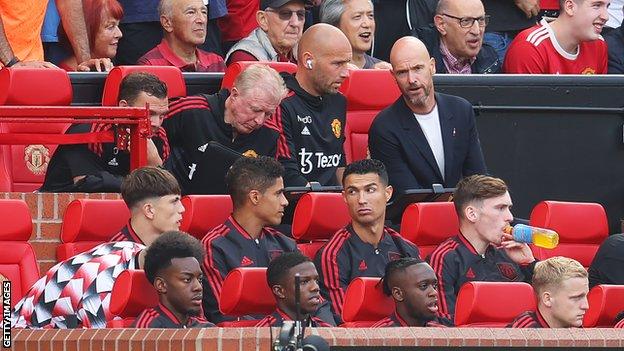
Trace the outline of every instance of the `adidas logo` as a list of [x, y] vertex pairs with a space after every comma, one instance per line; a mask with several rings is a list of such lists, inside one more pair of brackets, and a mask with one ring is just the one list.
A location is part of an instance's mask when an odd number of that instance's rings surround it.
[[117, 166], [119, 165], [116, 159], [116, 157], [115, 157], [109, 161], [108, 164], [108, 165], [113, 166]]
[[301, 131], [301, 135], [309, 135], [307, 136], [311, 135], [311, 134], [307, 126], [304, 126], [303, 130]]
[[470, 279], [474, 279], [475, 278], [475, 274], [472, 269], [473, 268], [469, 268], [469, 269], [466, 274], [466, 278]]
[[362, 260], [359, 265], [358, 269], [361, 271], [363, 271], [367, 270], [367, 266], [365, 261], [363, 260]]
[[199, 147], [198, 146], [198, 150], [203, 153], [206, 150], [208, 143], [207, 143], [203, 145]]
[[241, 261], [240, 266], [244, 267], [249, 266], [254, 264], [254, 262], [252, 260], [245, 256], [244, 255]]

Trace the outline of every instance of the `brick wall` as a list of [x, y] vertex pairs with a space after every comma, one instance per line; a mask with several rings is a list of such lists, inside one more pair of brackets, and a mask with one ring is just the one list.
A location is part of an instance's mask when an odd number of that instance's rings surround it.
[[51, 193], [17, 193], [13, 192], [0, 194], [0, 198], [20, 199], [26, 201], [30, 209], [33, 222], [33, 232], [30, 238], [30, 242], [35, 250], [41, 274], [45, 273], [50, 267], [56, 263], [56, 246], [60, 241], [60, 233], [62, 221], [66, 206], [74, 199], [84, 198], [107, 199], [116, 199], [120, 198], [120, 194], [113, 194], [97, 193], [93, 194], [75, 193], [67, 193], [63, 194]]
[[[20, 351], [29, 350], [78, 350], [82, 351], [99, 350], [168, 350], [172, 349], [188, 351], [196, 350], [227, 351], [252, 351], [269, 350], [269, 328], [208, 328], [206, 329], [112, 329], [90, 330], [13, 330], [13, 350]], [[509, 347], [624, 347], [624, 329], [495, 329], [473, 328], [393, 328], [367, 329], [322, 328], [311, 331], [320, 335], [332, 345], [341, 346], [425, 346], [472, 347], [487, 346], [504, 348]], [[274, 328], [273, 337], [279, 331]]]

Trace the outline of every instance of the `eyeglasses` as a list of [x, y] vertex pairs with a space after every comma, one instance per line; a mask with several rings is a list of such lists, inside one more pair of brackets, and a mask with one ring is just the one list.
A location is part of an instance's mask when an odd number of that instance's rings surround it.
[[441, 14], [444, 16], [455, 19], [459, 21], [460, 27], [465, 28], [469, 28], [473, 26], [476, 21], [480, 27], [484, 27], [489, 23], [490, 15], [486, 15], [479, 17], [457, 17], [452, 15], [446, 14]]
[[299, 21], [303, 21], [305, 18], [305, 14], [306, 14], [305, 10], [303, 10], [293, 11], [284, 9], [282, 10], [275, 10], [271, 8], [268, 8], [264, 11], [268, 12], [272, 12], [277, 14], [280, 20], [285, 21], [289, 21], [294, 13]]

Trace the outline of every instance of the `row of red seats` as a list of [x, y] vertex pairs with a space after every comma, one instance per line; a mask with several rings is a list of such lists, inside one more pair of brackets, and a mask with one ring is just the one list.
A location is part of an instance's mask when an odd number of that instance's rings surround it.
[[[531, 285], [521, 282], [504, 283], [500, 282], [468, 282], [462, 286], [458, 294], [454, 324], [459, 327], [504, 327], [522, 312], [536, 309], [535, 295]], [[264, 315], [272, 313], [276, 307], [273, 295], [266, 281], [266, 268], [238, 268], [229, 273], [224, 282], [220, 304], [220, 310], [227, 315], [237, 317], [248, 315]], [[345, 323], [341, 326], [354, 328], [369, 327], [378, 321], [392, 314], [395, 308], [394, 300], [383, 293], [379, 278], [364, 277], [354, 279], [347, 288], [342, 316]], [[128, 327], [143, 309], [155, 306], [158, 302], [157, 293], [147, 280], [142, 270], [128, 270], [121, 273], [115, 282], [110, 305], [112, 314], [122, 319], [108, 322], [108, 327]], [[624, 310], [624, 285], [598, 285], [591, 289], [588, 295], [589, 308], [583, 322], [583, 327], [613, 327], [618, 313]], [[221, 327], [252, 327], [258, 322], [253, 320], [242, 320], [220, 323]]]
[[[389, 71], [385, 70], [355, 70], [343, 84], [341, 90], [348, 100], [348, 109], [345, 130], [346, 138], [344, 148], [347, 162], [367, 158], [368, 130], [376, 114], [397, 99], [400, 93]], [[0, 73], [0, 106], [69, 106], [72, 100], [72, 87], [66, 72], [62, 70], [38, 69], [2, 69]], [[0, 191], [30, 192], [39, 188], [43, 181], [47, 163], [56, 149], [56, 145], [45, 144], [41, 145], [5, 145], [0, 147]], [[117, 106], [120, 82], [128, 74], [139, 71], [146, 71], [156, 75], [168, 85], [168, 98], [186, 96], [186, 86], [181, 71], [175, 67], [159, 66], [119, 66], [110, 71], [105, 82], [102, 98], [102, 106]], [[62, 134], [70, 125], [66, 123], [0, 123], [0, 133], [17, 133]], [[237, 75], [249, 65], [258, 62], [239, 62], [229, 66], [222, 81], [222, 87], [231, 87]], [[291, 63], [272, 62], [267, 64], [282, 72], [296, 72], [296, 66]]]
[[[556, 230], [560, 233], [560, 245], [552, 251], [533, 247], [536, 257], [543, 259], [557, 255], [561, 255], [578, 259], [586, 268], [590, 264], [599, 246], [608, 235], [608, 230], [605, 211], [599, 204], [544, 201], [535, 207], [531, 215], [531, 224]], [[60, 238], [62, 243], [57, 246], [57, 260], [64, 260], [109, 240], [125, 223], [130, 214], [122, 200], [78, 199], [69, 204], [64, 215]], [[32, 231], [32, 220], [26, 203], [20, 200], [0, 200], [0, 217], [8, 219], [0, 232], [0, 272], [15, 283], [11, 302], [16, 303], [39, 276], [34, 251], [28, 241]], [[292, 228], [293, 237], [297, 240], [299, 249], [309, 257], [313, 257], [318, 249], [340, 228], [349, 222], [349, 214], [340, 193], [307, 193], [301, 197], [295, 210]], [[401, 235], [419, 246], [422, 256], [426, 257], [439, 243], [458, 233], [458, 222], [452, 203], [420, 203], [409, 205], [403, 215]], [[201, 239], [210, 229], [223, 222], [232, 211], [232, 203], [228, 195], [198, 195], [183, 197], [182, 201], [186, 209], [180, 229]], [[334, 221], [325, 221], [331, 215]]]

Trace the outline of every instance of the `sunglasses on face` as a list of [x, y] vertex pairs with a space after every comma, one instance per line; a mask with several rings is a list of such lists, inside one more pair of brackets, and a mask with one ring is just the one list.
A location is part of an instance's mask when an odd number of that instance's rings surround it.
[[269, 8], [268, 8], [264, 11], [268, 12], [272, 12], [277, 14], [280, 20], [285, 21], [289, 21], [292, 17], [294, 13], [299, 21], [303, 21], [305, 18], [305, 10], [301, 10], [293, 11], [285, 9], [280, 10], [276, 10]]

